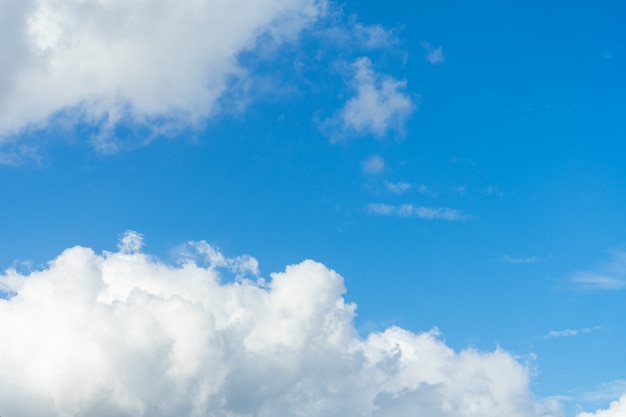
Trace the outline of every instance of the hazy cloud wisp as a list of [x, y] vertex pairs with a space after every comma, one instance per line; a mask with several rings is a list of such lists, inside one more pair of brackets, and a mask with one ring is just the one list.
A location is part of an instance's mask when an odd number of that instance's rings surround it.
[[366, 212], [377, 215], [389, 216], [394, 215], [403, 218], [415, 217], [426, 220], [439, 220], [456, 221], [467, 220], [469, 217], [458, 210], [446, 207], [430, 207], [418, 206], [411, 204], [403, 204], [398, 206], [381, 203], [371, 203], [366, 208]]
[[334, 141], [350, 135], [371, 135], [378, 138], [382, 137], [391, 132], [395, 132], [401, 135], [404, 133], [404, 126], [407, 119], [412, 114], [416, 107], [411, 98], [405, 91], [407, 84], [405, 80], [397, 80], [390, 76], [377, 73], [372, 68], [372, 63], [369, 58], [360, 57], [349, 67], [353, 75], [352, 88], [356, 94], [346, 101], [343, 107], [331, 117], [321, 122], [320, 129]]

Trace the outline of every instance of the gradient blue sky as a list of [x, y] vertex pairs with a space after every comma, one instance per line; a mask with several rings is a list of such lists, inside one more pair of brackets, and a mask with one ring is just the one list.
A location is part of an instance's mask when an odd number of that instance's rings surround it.
[[[231, 257], [246, 253], [258, 258], [262, 277], [308, 258], [318, 261], [344, 276], [348, 300], [358, 304], [356, 326], [362, 336], [394, 324], [416, 332], [438, 327], [449, 347], [493, 350], [498, 346], [532, 365], [531, 390], [539, 397], [558, 397], [567, 415], [603, 407], [626, 391], [626, 245], [626, 55], [625, 2], [497, 1], [410, 3], [393, 0], [330, 4], [327, 12], [278, 43], [261, 34], [251, 45], [231, 47], [239, 70], [213, 70], [225, 80], [215, 99], [185, 94], [155, 110], [136, 103], [163, 98], [124, 92], [125, 84], [111, 87], [116, 105], [102, 110], [89, 101], [99, 94], [109, 98], [106, 81], [92, 91], [81, 89], [50, 105], [35, 105], [61, 90], [20, 84], [21, 77], [37, 65], [15, 60], [21, 47], [5, 37], [1, 85], [0, 188], [3, 198], [0, 220], [0, 266], [26, 271], [39, 269], [65, 249], [76, 245], [111, 251], [126, 229], [144, 234], [147, 252], [168, 262], [183, 242], [205, 239]], [[19, 111], [11, 112], [15, 97], [25, 97]], [[16, 9], [15, 2], [4, 1], [0, 7]], [[49, 84], [63, 83], [50, 75]]]

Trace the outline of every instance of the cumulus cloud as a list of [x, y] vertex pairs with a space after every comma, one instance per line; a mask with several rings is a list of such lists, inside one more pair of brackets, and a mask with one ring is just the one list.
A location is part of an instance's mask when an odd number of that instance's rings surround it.
[[230, 273], [250, 269], [250, 257], [229, 259], [205, 242], [190, 242], [177, 265], [165, 264], [139, 251], [138, 234], [128, 233], [123, 238], [118, 252], [97, 253], [85, 247], [68, 248], [44, 269], [23, 275], [10, 268], [0, 278], [0, 285], [13, 296], [0, 300], [0, 325], [3, 341], [0, 345], [0, 416], [221, 416], [228, 417], [289, 415], [303, 417], [425, 415], [432, 417], [468, 417], [472, 416], [517, 417], [560, 416], [557, 406], [535, 400], [529, 390], [529, 370], [504, 351], [482, 352], [470, 349], [457, 352], [448, 347], [435, 330], [418, 334], [395, 326], [360, 338], [354, 326], [355, 305], [345, 302], [343, 277], [321, 264], [310, 260], [286, 268], [284, 272], [271, 274], [267, 283], [248, 273], [230, 279]]
[[4, 141], [30, 127], [40, 128], [47, 125], [52, 117], [83, 121], [99, 125], [105, 131], [124, 121], [166, 128], [177, 124], [194, 125], [201, 123], [216, 111], [220, 99], [234, 79], [245, 77], [246, 71], [238, 60], [239, 55], [254, 48], [262, 40], [276, 44], [292, 39], [325, 11], [325, 0], [240, 0], [228, 2], [209, 1], [181, 2], [173, 0], [133, 1], [116, 0], [87, 2], [80, 0], [43, 0], [21, 1], [7, 0], [2, 2], [0, 17], [0, 60], [3, 64], [0, 69], [0, 137]]
[[380, 203], [371, 203], [366, 207], [367, 212], [377, 215], [391, 216], [394, 215], [403, 218], [415, 217], [426, 220], [437, 220], [457, 221], [466, 220], [468, 216], [455, 209], [444, 207], [428, 207], [418, 206], [411, 204], [403, 204], [398, 206]]
[[608, 409], [600, 409], [593, 413], [585, 412], [578, 414], [577, 417], [621, 417], [626, 415], [626, 395], [622, 395], [620, 399], [611, 403]]
[[372, 135], [376, 137], [383, 137], [391, 131], [403, 134], [405, 122], [415, 109], [415, 105], [405, 90], [407, 84], [405, 80], [397, 80], [390, 76], [379, 74], [372, 69], [372, 64], [369, 58], [361, 57], [350, 66], [350, 70], [353, 74], [352, 87], [355, 93], [336, 114], [320, 123], [320, 128], [326, 134], [335, 140], [351, 134], [362, 135]]

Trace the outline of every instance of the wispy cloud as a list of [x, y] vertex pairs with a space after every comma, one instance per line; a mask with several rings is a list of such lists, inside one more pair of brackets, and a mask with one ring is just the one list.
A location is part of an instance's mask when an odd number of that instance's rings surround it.
[[503, 263], [512, 264], [532, 264], [540, 262], [540, 258], [536, 256], [526, 257], [514, 257], [508, 254], [506, 254], [501, 257], [499, 261]]
[[577, 329], [567, 329], [551, 331], [546, 334], [543, 338], [546, 339], [565, 337], [580, 336], [578, 335], [590, 333], [602, 329], [598, 326], [594, 327], [590, 327]]
[[425, 41], [421, 42], [422, 48], [426, 51], [426, 55], [425, 59], [430, 63], [434, 65], [443, 63], [445, 60], [441, 46], [433, 47], [430, 42]]
[[385, 48], [398, 43], [399, 41], [396, 33], [397, 29], [387, 29], [380, 25], [365, 25], [356, 21], [353, 27], [353, 33], [358, 42], [365, 47], [373, 49], [380, 48]]
[[[581, 393], [577, 397], [584, 401], [599, 403], [613, 400], [621, 396], [626, 395], [626, 379], [619, 379], [610, 382], [601, 384], [594, 390]], [[624, 406], [626, 406], [626, 400], [624, 401]], [[618, 413], [613, 415], [617, 417]], [[624, 411], [626, 411], [626, 407], [625, 407]]]
[[367, 205], [366, 209], [368, 213], [378, 215], [386, 216], [390, 216], [396, 214], [397, 210], [396, 206], [382, 203], [372, 203]]
[[598, 291], [611, 291], [620, 290], [626, 288], [626, 252], [619, 251], [614, 253], [610, 261], [600, 264], [596, 270], [590, 270], [575, 272], [569, 279], [576, 289], [583, 291], [587, 291], [591, 292]]
[[361, 161], [362, 171], [367, 174], [378, 174], [384, 171], [385, 167], [385, 163], [384, 159], [377, 155], [375, 155], [365, 160]]
[[584, 412], [577, 414], [577, 417], [623, 417], [626, 413], [626, 394], [624, 394], [617, 400], [611, 402], [608, 409], [600, 409], [592, 413], [588, 412]]
[[425, 194], [430, 192], [427, 186], [423, 185], [419, 185], [418, 187], [417, 185], [417, 191], [421, 194]]
[[587, 291], [607, 291], [618, 290], [626, 288], [626, 280], [622, 277], [618, 277], [599, 274], [592, 272], [584, 271], [586, 272], [580, 272], [571, 277], [571, 282], [579, 289]]
[[407, 218], [414, 217], [426, 220], [436, 220], [459, 221], [468, 219], [468, 216], [463, 214], [458, 210], [445, 207], [430, 207], [418, 206], [411, 204], [403, 204], [398, 206], [380, 203], [373, 203], [366, 206], [366, 211], [371, 214], [386, 216], [396, 216], [402, 218]]
[[388, 192], [399, 195], [404, 193], [410, 189], [412, 187], [410, 183], [402, 182], [398, 182], [396, 183], [388, 181], [385, 181], [384, 185]]
[[320, 130], [333, 140], [338, 140], [351, 134], [362, 135], [372, 135], [376, 137], [382, 137], [392, 131], [403, 135], [405, 123], [416, 107], [409, 95], [404, 91], [407, 84], [405, 80], [397, 80], [391, 76], [379, 74], [372, 69], [372, 64], [369, 58], [361, 57], [350, 66], [350, 71], [353, 75], [351, 86], [355, 92], [354, 96], [347, 100], [343, 107], [331, 117], [320, 122]]
[[496, 196], [503, 196], [503, 194], [501, 190], [496, 186], [490, 185], [485, 187], [481, 190], [482, 194], [489, 196], [493, 195]]

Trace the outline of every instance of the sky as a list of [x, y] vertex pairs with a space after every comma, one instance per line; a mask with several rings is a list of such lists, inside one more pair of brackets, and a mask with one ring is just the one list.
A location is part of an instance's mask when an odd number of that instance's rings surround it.
[[427, 415], [431, 416], [626, 417], [626, 163], [626, 54], [625, 3], [618, 1], [402, 2], [299, 0], [175, 0], [0, 0], [0, 272], [0, 416], [366, 416]]

